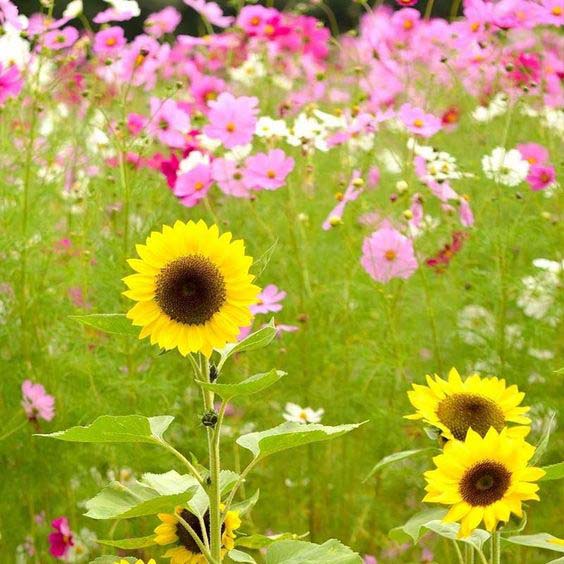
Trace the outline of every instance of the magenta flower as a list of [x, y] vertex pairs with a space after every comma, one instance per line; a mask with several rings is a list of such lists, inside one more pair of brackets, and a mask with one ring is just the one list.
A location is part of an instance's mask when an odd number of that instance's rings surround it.
[[70, 528], [67, 517], [62, 516], [52, 521], [52, 526], [55, 531], [50, 534], [48, 538], [49, 542], [51, 555], [56, 558], [62, 560], [66, 555], [70, 548], [74, 545], [73, 534]]
[[234, 160], [222, 158], [216, 158], [212, 164], [212, 175], [213, 179], [218, 185], [222, 192], [231, 196], [243, 198], [251, 198], [251, 191], [247, 185], [244, 169]]
[[289, 157], [280, 149], [275, 149], [266, 154], [260, 153], [247, 158], [245, 167], [247, 187], [257, 189], [275, 190], [283, 186], [289, 173], [293, 170], [295, 162], [293, 158]]
[[21, 387], [22, 393], [22, 406], [28, 419], [35, 421], [38, 419], [42, 419], [46, 421], [51, 421], [55, 415], [55, 398], [47, 393], [43, 385], [39, 384], [35, 384], [28, 379], [23, 382]]
[[93, 50], [95, 54], [103, 57], [107, 57], [119, 54], [126, 42], [123, 28], [116, 26], [115, 26], [100, 30], [94, 37]]
[[187, 5], [197, 12], [204, 18], [210, 22], [211, 24], [221, 28], [225, 28], [231, 25], [234, 20], [233, 16], [225, 16], [222, 10], [216, 2], [207, 2], [204, 0], [183, 0], [186, 5]]
[[1, 62], [0, 64], [0, 105], [3, 105], [6, 100], [11, 97], [17, 97], [23, 88], [24, 81], [18, 68], [14, 65], [10, 66], [5, 70]]
[[59, 50], [67, 48], [73, 45], [77, 40], [79, 36], [78, 30], [71, 26], [60, 29], [55, 29], [46, 33], [43, 38], [43, 42], [44, 46], [52, 50]]
[[531, 190], [536, 191], [542, 190], [554, 183], [556, 177], [554, 167], [550, 165], [532, 165], [529, 170], [526, 180], [530, 186]]
[[431, 114], [425, 113], [421, 108], [415, 107], [408, 103], [404, 103], [401, 107], [398, 113], [398, 116], [405, 126], [411, 133], [427, 138], [432, 136], [439, 131], [442, 127], [441, 119]]
[[206, 196], [212, 182], [210, 166], [203, 164], [199, 164], [188, 172], [181, 174], [177, 177], [173, 191], [176, 196], [180, 198], [182, 204], [188, 207], [194, 207], [202, 199]]
[[274, 284], [268, 284], [257, 297], [257, 303], [250, 308], [251, 312], [255, 315], [260, 313], [264, 314], [270, 312], [278, 312], [282, 310], [282, 306], [280, 302], [286, 297], [287, 293], [281, 290]]
[[202, 131], [209, 137], [222, 141], [226, 148], [230, 149], [238, 145], [244, 145], [251, 141], [256, 127], [258, 98], [254, 97], [235, 97], [229, 93], [223, 92], [217, 99], [209, 102], [210, 111], [208, 116], [209, 122]]
[[385, 283], [394, 278], [408, 279], [417, 269], [418, 265], [415, 255], [412, 241], [390, 226], [385, 225], [364, 240], [363, 247], [363, 255], [361, 259], [361, 264], [368, 274], [376, 281]]
[[549, 153], [547, 149], [540, 144], [532, 143], [526, 143], [517, 145], [517, 149], [520, 153], [522, 157], [530, 163], [530, 165], [542, 165], [548, 163], [549, 157]]
[[181, 21], [181, 14], [177, 9], [171, 6], [168, 6], [163, 9], [150, 15], [146, 20], [144, 26], [146, 33], [156, 38], [158, 38], [167, 33], [172, 33]]
[[275, 8], [268, 8], [258, 5], [250, 5], [242, 8], [237, 19], [237, 24], [248, 36], [274, 36], [280, 20], [280, 13]]
[[152, 136], [156, 138], [163, 144], [173, 148], [183, 148], [186, 143], [185, 135], [190, 130], [190, 119], [188, 114], [172, 99], [161, 100], [153, 96], [150, 101], [151, 113], [151, 117], [147, 124], [147, 132]]

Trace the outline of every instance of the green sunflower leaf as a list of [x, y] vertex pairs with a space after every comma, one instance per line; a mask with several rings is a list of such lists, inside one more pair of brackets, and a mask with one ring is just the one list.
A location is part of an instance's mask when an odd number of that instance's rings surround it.
[[392, 463], [400, 461], [414, 456], [418, 454], [423, 452], [437, 450], [431, 447], [427, 448], [411, 450], [408, 450], [395, 453], [386, 456], [376, 463], [364, 480], [364, 483], [371, 478], [377, 471], [386, 466]]
[[[209, 506], [209, 499], [208, 494], [202, 487], [198, 485], [195, 494], [187, 505], [190, 512], [197, 516], [203, 517]], [[222, 497], [229, 493], [239, 478], [239, 474], [228, 470], [224, 470], [220, 472], [220, 488]]]
[[156, 544], [155, 539], [155, 534], [149, 536], [137, 538], [124, 539], [114, 540], [109, 539], [105, 540], [98, 539], [97, 542], [102, 545], [116, 547], [125, 550], [132, 550], [152, 546]]
[[552, 432], [556, 426], [555, 421], [556, 413], [552, 411], [545, 421], [542, 431], [541, 436], [536, 446], [535, 453], [531, 459], [530, 464], [532, 466], [536, 465], [540, 460], [545, 452], [548, 446], [549, 440]]
[[134, 557], [128, 557], [109, 555], [105, 555], [97, 557], [93, 560], [91, 560], [89, 564], [115, 564], [123, 560], [131, 564], [135, 564], [138, 559]]
[[364, 423], [333, 426], [327, 426], [316, 424], [302, 424], [295, 422], [286, 422], [276, 427], [263, 431], [250, 433], [239, 437], [236, 442], [242, 447], [251, 451], [255, 458], [263, 458], [273, 453], [315, 442], [321, 442], [339, 437], [359, 427]]
[[[152, 474], [144, 476], [141, 481], [135, 482], [128, 486], [116, 481], [112, 482], [94, 497], [86, 502], [87, 511], [85, 515], [94, 519], [124, 519], [149, 515], [154, 515], [160, 512], [172, 512], [177, 505], [182, 505], [191, 500], [197, 492], [199, 486], [196, 480], [190, 476], [177, 474], [173, 471], [160, 476]], [[177, 482], [175, 487], [172, 486], [173, 477], [177, 475]]]
[[261, 391], [269, 387], [280, 380], [287, 373], [282, 371], [274, 369], [268, 372], [253, 375], [238, 383], [231, 384], [213, 383], [198, 381], [195, 382], [204, 389], [215, 393], [220, 396], [223, 400], [228, 401], [237, 396], [250, 395]]
[[218, 366], [218, 370], [220, 370], [228, 358], [237, 353], [246, 352], [263, 348], [267, 346], [272, 342], [276, 335], [276, 329], [273, 318], [268, 324], [255, 332], [250, 334], [244, 339], [235, 344], [228, 344], [219, 352], [221, 357]]
[[257, 490], [251, 497], [237, 503], [231, 504], [231, 510], [238, 511], [241, 516], [247, 513], [255, 506], [258, 501], [260, 493], [260, 490]]
[[441, 519], [447, 514], [447, 509], [437, 508], [426, 509], [412, 516], [406, 523], [391, 530], [388, 535], [392, 540], [396, 540], [400, 542], [411, 541], [416, 544], [424, 533], [423, 528], [425, 524], [438, 519]]
[[460, 527], [459, 523], [445, 523], [440, 520], [433, 520], [423, 525], [424, 528], [433, 532], [443, 537], [451, 540], [455, 540], [469, 544], [480, 550], [481, 550], [484, 544], [491, 536], [487, 531], [480, 529], [475, 529], [469, 536], [462, 538], [457, 537]]
[[539, 480], [541, 481], [558, 480], [564, 478], [564, 462], [560, 462], [555, 464], [542, 467], [542, 469], [547, 473]]
[[297, 535], [293, 533], [283, 533], [275, 535], [265, 535], [257, 534], [246, 536], [241, 536], [237, 538], [235, 542], [236, 546], [240, 546], [251, 549], [258, 549], [270, 546], [272, 544], [284, 540], [298, 540], [309, 535], [309, 533], [302, 535]]
[[175, 418], [171, 416], [146, 417], [138, 415], [116, 416], [105, 415], [97, 418], [92, 424], [85, 426], [76, 426], [69, 429], [48, 434], [38, 434], [37, 436], [52, 438], [64, 441], [90, 443], [150, 443], [155, 444], [161, 442], [163, 434]]
[[531, 535], [525, 535], [506, 537], [502, 537], [504, 540], [514, 544], [531, 547], [546, 549], [558, 552], [564, 553], [564, 542], [556, 537], [548, 533], [538, 533]]
[[132, 325], [131, 321], [127, 319], [125, 314], [113, 313], [109, 314], [72, 315], [68, 317], [77, 322], [105, 333], [137, 337], [139, 334], [139, 328]]
[[228, 554], [228, 559], [234, 562], [256, 563], [255, 559], [247, 553], [240, 551], [236, 549], [231, 549]]
[[320, 545], [303, 541], [291, 540], [285, 540], [273, 543], [267, 550], [266, 560], [266, 564], [361, 564], [362, 560], [360, 556], [337, 540], [331, 539]]

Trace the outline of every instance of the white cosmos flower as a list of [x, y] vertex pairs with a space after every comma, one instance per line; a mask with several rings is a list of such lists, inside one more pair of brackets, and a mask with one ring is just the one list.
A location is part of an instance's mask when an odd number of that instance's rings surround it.
[[497, 147], [492, 151], [491, 155], [485, 155], [482, 159], [482, 167], [486, 177], [493, 180], [497, 183], [509, 186], [517, 186], [526, 179], [529, 171], [529, 162], [523, 158], [520, 152], [516, 149], [512, 149], [508, 151], [502, 147]]
[[71, 19], [78, 17], [83, 11], [83, 4], [82, 0], [72, 0], [66, 7], [63, 13], [63, 17]]
[[491, 121], [494, 118], [504, 114], [507, 110], [508, 106], [508, 99], [506, 95], [502, 93], [498, 93], [487, 106], [479, 106], [472, 112], [472, 116], [476, 121], [485, 122]]
[[0, 63], [6, 68], [14, 64], [21, 70], [26, 67], [30, 59], [30, 44], [26, 39], [22, 38], [19, 31], [8, 23], [4, 23], [2, 27], [3, 32], [0, 36]]
[[255, 132], [258, 137], [265, 138], [279, 137], [284, 138], [288, 135], [288, 129], [285, 121], [280, 119], [276, 120], [268, 116], [262, 116], [257, 120], [256, 130]]
[[564, 261], [560, 261], [560, 262], [542, 258], [537, 259], [533, 260], [533, 265], [538, 268], [557, 274], [564, 270]]
[[489, 310], [479, 305], [472, 304], [463, 308], [459, 314], [458, 321], [459, 332], [462, 339], [465, 343], [472, 345], [482, 345], [488, 341], [495, 333], [495, 321], [494, 317]]
[[235, 81], [250, 87], [256, 79], [264, 77], [266, 74], [266, 68], [259, 56], [255, 54], [251, 54], [243, 64], [238, 67], [232, 68], [229, 71], [230, 77]]
[[312, 408], [308, 407], [303, 408], [295, 403], [288, 402], [285, 407], [285, 412], [283, 416], [286, 421], [301, 423], [305, 424], [308, 423], [319, 423], [321, 420], [324, 413], [324, 409], [313, 410]]
[[210, 159], [209, 155], [201, 153], [202, 152], [195, 150], [197, 151], [191, 151], [186, 158], [183, 159], [179, 164], [179, 173], [183, 174], [187, 173], [192, 170], [197, 166], [201, 164], [208, 165], [210, 164]]

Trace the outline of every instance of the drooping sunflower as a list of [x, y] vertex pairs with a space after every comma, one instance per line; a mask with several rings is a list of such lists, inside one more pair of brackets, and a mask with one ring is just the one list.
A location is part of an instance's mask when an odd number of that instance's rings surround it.
[[539, 487], [535, 482], [545, 474], [543, 469], [527, 466], [536, 449], [522, 438], [509, 437], [507, 428], [498, 433], [492, 426], [483, 438], [470, 428], [464, 441], [449, 441], [445, 446], [443, 453], [433, 458], [436, 469], [425, 472], [427, 495], [423, 498], [424, 502], [439, 503], [451, 506], [443, 521], [448, 522], [461, 522], [458, 537], [467, 537], [483, 520], [487, 531], [495, 531], [499, 522], [507, 522], [511, 513], [522, 518], [522, 501], [539, 500], [537, 493]]
[[504, 379], [493, 377], [482, 378], [477, 375], [471, 375], [463, 381], [456, 369], [452, 368], [446, 381], [435, 374], [434, 380], [430, 375], [426, 376], [428, 386], [413, 384], [413, 390], [407, 392], [411, 403], [418, 411], [414, 414], [404, 416], [409, 419], [423, 420], [428, 424], [438, 428], [445, 439], [464, 440], [468, 429], [472, 429], [483, 437], [492, 426], [499, 432], [510, 422], [520, 425], [507, 428], [510, 436], [525, 438], [530, 429], [530, 419], [524, 415], [529, 411], [529, 407], [520, 406], [525, 394], [514, 385], [507, 387]]
[[123, 279], [129, 289], [123, 294], [137, 303], [126, 313], [134, 325], [142, 327], [139, 338], [150, 336], [151, 344], [157, 344], [166, 351], [175, 348], [184, 356], [192, 352], [200, 352], [209, 357], [214, 348], [218, 349], [224, 347], [226, 343], [235, 342], [241, 327], [249, 326], [252, 316], [249, 307], [255, 303], [260, 288], [253, 284], [254, 276], [248, 272], [252, 264], [252, 258], [245, 255], [244, 242], [240, 240], [232, 241], [231, 233], [220, 234], [216, 224], [209, 227], [201, 220], [197, 223], [177, 221], [173, 227], [163, 226], [162, 232], [152, 232], [144, 245], [136, 245], [140, 259], [131, 259], [127, 262], [137, 272]]
[[[199, 518], [188, 511], [189, 510], [178, 507], [175, 514], [158, 514], [162, 524], [155, 528], [155, 542], [160, 545], [175, 544], [164, 555], [172, 560], [170, 564], [207, 564], [205, 557], [190, 534], [179, 520], [178, 515], [190, 526], [202, 542], [204, 542], [201, 524]], [[222, 527], [222, 558], [233, 548], [236, 536], [234, 531], [241, 527], [241, 520], [237, 511], [227, 511]], [[210, 523], [209, 512], [205, 513], [203, 519], [208, 540], [210, 537]]]

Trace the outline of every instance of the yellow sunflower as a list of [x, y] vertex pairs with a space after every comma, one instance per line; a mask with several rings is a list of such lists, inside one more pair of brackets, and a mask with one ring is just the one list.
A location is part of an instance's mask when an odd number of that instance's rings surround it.
[[[174, 544], [175, 546], [171, 548], [165, 553], [165, 557], [171, 558], [170, 564], [207, 564], [206, 559], [190, 534], [179, 520], [177, 514], [189, 524], [200, 540], [204, 543], [200, 519], [185, 509], [178, 507], [175, 514], [159, 514], [158, 516], [162, 523], [155, 530], [155, 542], [160, 545]], [[223, 558], [227, 552], [234, 548], [234, 543], [236, 536], [234, 532], [241, 526], [241, 520], [238, 511], [228, 511], [222, 526], [222, 550], [221, 554]], [[208, 540], [210, 537], [209, 512], [205, 513], [203, 519]]]
[[[115, 561], [115, 564], [129, 564], [127, 560], [123, 559], [122, 559], [118, 561]], [[147, 564], [156, 564], [155, 560], [153, 559], [152, 559], [148, 561]], [[137, 564], [144, 564], [144, 562], [140, 559], [139, 559], [134, 563]]]
[[413, 389], [407, 393], [410, 401], [417, 411], [415, 414], [407, 415], [408, 419], [423, 420], [428, 424], [438, 428], [446, 439], [464, 440], [470, 427], [483, 437], [492, 426], [499, 432], [510, 422], [521, 425], [508, 428], [508, 435], [525, 438], [529, 431], [530, 419], [524, 415], [531, 408], [519, 406], [525, 395], [514, 385], [507, 387], [504, 379], [493, 377], [481, 378], [477, 375], [471, 375], [463, 381], [455, 368], [450, 371], [446, 382], [436, 374], [434, 380], [430, 375], [426, 376], [428, 386], [413, 384]]
[[185, 223], [178, 220], [173, 227], [163, 226], [162, 232], [152, 232], [145, 244], [136, 246], [140, 259], [131, 259], [127, 262], [137, 272], [123, 279], [129, 289], [123, 294], [137, 303], [126, 313], [134, 325], [142, 327], [139, 338], [150, 336], [151, 344], [157, 344], [166, 351], [176, 347], [183, 356], [193, 352], [200, 352], [209, 357], [213, 349], [221, 349], [226, 343], [235, 342], [241, 327], [249, 326], [252, 316], [249, 307], [254, 304], [260, 289], [252, 283], [255, 277], [248, 272], [253, 260], [246, 255], [243, 240], [232, 241], [231, 233], [220, 234], [216, 224], [209, 227], [202, 221]]
[[443, 453], [433, 459], [437, 469], [425, 472], [427, 495], [423, 498], [424, 502], [439, 503], [451, 506], [443, 521], [448, 522], [461, 522], [459, 537], [467, 537], [483, 520], [487, 531], [494, 532], [499, 522], [507, 522], [511, 513], [522, 518], [522, 502], [528, 500], [539, 500], [537, 493], [539, 486], [534, 483], [545, 474], [543, 469], [526, 466], [536, 449], [523, 439], [509, 437], [506, 428], [499, 433], [493, 427], [483, 437], [469, 428], [465, 441], [449, 441], [445, 446]]

